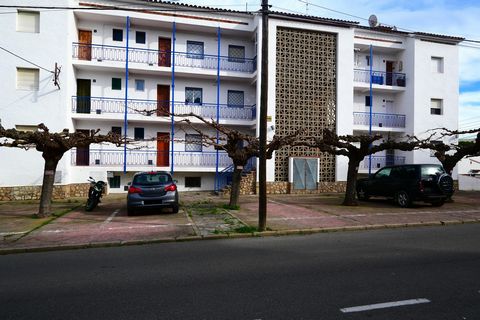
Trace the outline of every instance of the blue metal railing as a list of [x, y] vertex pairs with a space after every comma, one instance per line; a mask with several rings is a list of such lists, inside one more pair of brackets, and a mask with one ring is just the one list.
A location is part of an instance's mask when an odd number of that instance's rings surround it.
[[[75, 148], [71, 150], [71, 164], [75, 166], [123, 166], [124, 160], [124, 150], [95, 149], [77, 151]], [[134, 166], [157, 167], [169, 167], [171, 159], [172, 153], [168, 151], [146, 150], [127, 150], [127, 166]], [[174, 151], [174, 159], [175, 167], [215, 168], [216, 160], [216, 152], [212, 151], [196, 152]], [[219, 153], [219, 163], [220, 167], [227, 167], [232, 164], [231, 160], [225, 152]]]
[[[229, 184], [231, 184], [233, 175], [234, 168], [233, 164], [231, 164], [223, 169], [223, 170], [219, 172], [218, 177], [217, 184], [215, 187], [215, 191], [219, 191]], [[247, 163], [244, 167], [242, 173], [248, 173], [255, 169], [256, 167], [256, 157], [253, 157], [249, 159]]]
[[[387, 165], [398, 165], [405, 164], [405, 159], [407, 159], [403, 156], [371, 156], [371, 169], [376, 170], [383, 167]], [[362, 169], [367, 169], [368, 171], [369, 165], [369, 159], [370, 158], [366, 157], [365, 158], [360, 164], [359, 168]]]
[[[109, 113], [124, 113], [125, 105], [125, 99], [117, 98], [93, 97], [88, 97], [72, 96], [72, 113], [100, 114]], [[170, 101], [145, 100], [139, 99], [128, 99], [128, 114], [137, 114], [166, 116], [161, 111], [162, 107], [168, 109], [167, 112], [171, 112]], [[175, 114], [186, 114], [193, 113], [208, 119], [212, 118], [216, 120], [217, 107], [217, 103], [204, 103], [200, 104], [181, 102], [175, 102], [174, 105]], [[220, 104], [219, 116], [220, 120], [226, 119], [233, 120], [251, 120], [255, 119], [256, 111], [256, 106]]]
[[[202, 54], [196, 54], [181, 52], [162, 51], [142, 48], [129, 47], [129, 62], [145, 64], [152, 66], [161, 66], [170, 67], [171, 61], [175, 61], [175, 66], [209, 69], [218, 69], [218, 59], [220, 59], [220, 70], [253, 73], [257, 66], [256, 57], [252, 58], [234, 58], [226, 56], [222, 56]], [[112, 61], [125, 62], [126, 58], [125, 52], [127, 47], [107, 45], [72, 43], [72, 55], [73, 59], [104, 61]], [[174, 53], [176, 59], [171, 59]]]
[[[406, 116], [404, 115], [398, 114], [376, 113], [372, 113], [371, 122], [372, 120], [372, 126], [380, 127], [393, 128], [405, 128]], [[370, 122], [370, 112], [354, 112], [353, 115], [354, 121], [354, 125], [364, 125], [368, 126]]]
[[[372, 71], [371, 81], [373, 85], [374, 84], [390, 86], [394, 86], [405, 87], [406, 83], [406, 77], [405, 73], [388, 72], [378, 71]], [[370, 70], [358, 69], [354, 69], [354, 81], [357, 82], [370, 83]]]

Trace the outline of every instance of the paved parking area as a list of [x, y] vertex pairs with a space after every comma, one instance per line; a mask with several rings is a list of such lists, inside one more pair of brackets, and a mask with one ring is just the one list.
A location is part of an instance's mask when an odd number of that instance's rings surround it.
[[[32, 216], [36, 211], [38, 203], [0, 203], [0, 249], [13, 249], [106, 244], [116, 245], [125, 243], [157, 241], [222, 236], [238, 232], [251, 233], [258, 224], [258, 196], [242, 196], [240, 200], [241, 210], [228, 210], [223, 207], [229, 200], [206, 192], [181, 193], [181, 211], [173, 215], [167, 208], [164, 212], [156, 211], [147, 211], [132, 217], [126, 215], [126, 203], [124, 195], [111, 195], [104, 197], [101, 204], [91, 212], [84, 211], [84, 199], [80, 199], [54, 203], [55, 213], [61, 216], [35, 220]], [[326, 195], [269, 195], [268, 200], [267, 226], [269, 230], [279, 232], [288, 232], [316, 230], [333, 230], [407, 226], [412, 225], [480, 222], [480, 209], [479, 192], [458, 192], [454, 197], [454, 202], [438, 207], [420, 203], [411, 208], [405, 209], [397, 207], [387, 200], [377, 199], [362, 203], [357, 207], [342, 206], [343, 195], [338, 194]], [[66, 211], [71, 211], [66, 214], [60, 215]]]

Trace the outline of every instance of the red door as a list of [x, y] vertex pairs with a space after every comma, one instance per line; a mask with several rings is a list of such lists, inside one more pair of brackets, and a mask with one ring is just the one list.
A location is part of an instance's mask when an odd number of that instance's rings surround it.
[[170, 86], [166, 85], [157, 85], [157, 116], [168, 116], [169, 114], [169, 102], [170, 90]]
[[92, 35], [92, 31], [78, 30], [79, 40], [79, 47], [78, 58], [81, 60], [91, 60], [91, 51]]
[[[77, 147], [76, 160], [76, 165], [79, 166], [89, 166], [90, 161], [89, 160], [89, 145], [83, 147], [79, 146]], [[77, 132], [81, 132], [87, 135], [89, 135], [91, 131], [87, 130], [76, 130]]]
[[170, 67], [171, 44], [171, 39], [169, 38], [159, 38], [159, 47], [158, 64], [159, 66]]
[[168, 167], [169, 165], [169, 154], [170, 134], [168, 133], [162, 132], [158, 132], [157, 135], [157, 166], [160, 167]]

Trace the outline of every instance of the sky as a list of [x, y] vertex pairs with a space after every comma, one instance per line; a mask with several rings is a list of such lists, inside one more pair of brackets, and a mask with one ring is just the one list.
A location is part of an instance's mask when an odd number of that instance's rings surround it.
[[[269, 0], [272, 10], [354, 21], [358, 21], [363, 25], [368, 25], [367, 19], [371, 14], [375, 14], [381, 24], [394, 25], [401, 29], [463, 37], [470, 40], [479, 40], [478, 44], [465, 42], [459, 47], [460, 69], [459, 129], [466, 130], [480, 127], [480, 1], [476, 0], [349, 0], [308, 0], [308, 9], [305, 0]], [[249, 11], [254, 11], [259, 9], [260, 0], [180, 0], [181, 3], [209, 6], [235, 10], [243, 10], [247, 7]], [[333, 12], [335, 11], [349, 14], [353, 16]]]

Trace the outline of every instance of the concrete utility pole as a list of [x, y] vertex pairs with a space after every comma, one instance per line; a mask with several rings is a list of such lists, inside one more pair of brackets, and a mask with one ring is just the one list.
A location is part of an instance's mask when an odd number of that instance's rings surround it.
[[265, 231], [266, 227], [267, 207], [266, 182], [266, 155], [267, 133], [268, 92], [268, 15], [269, 9], [268, 0], [262, 0], [262, 46], [261, 67], [260, 112], [259, 153], [259, 218], [258, 231]]

